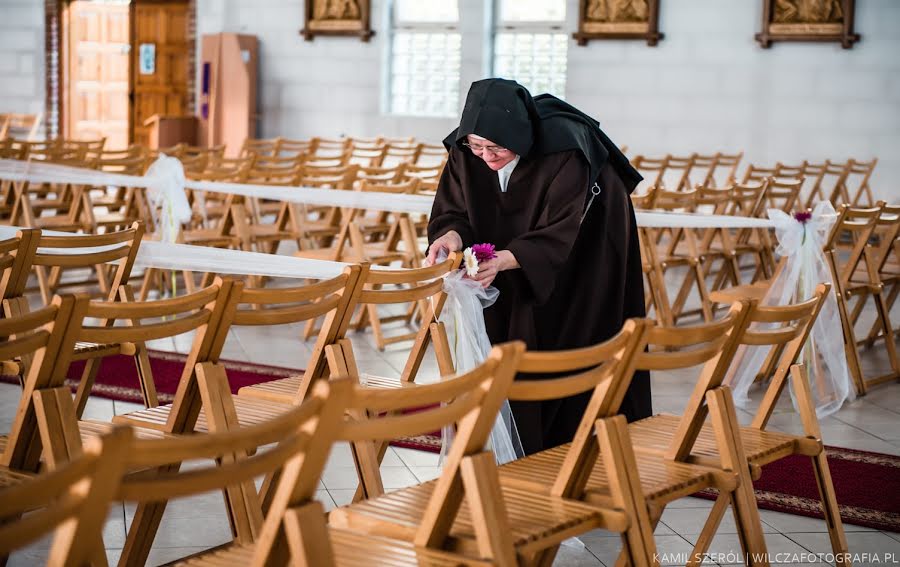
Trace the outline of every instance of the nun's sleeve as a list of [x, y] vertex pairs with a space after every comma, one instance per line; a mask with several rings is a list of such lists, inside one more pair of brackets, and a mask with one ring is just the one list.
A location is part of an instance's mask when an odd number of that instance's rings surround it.
[[531, 294], [531, 300], [539, 304], [546, 301], [553, 290], [557, 273], [569, 257], [579, 231], [584, 201], [589, 182], [589, 166], [577, 152], [572, 152], [569, 158], [563, 163], [546, 192], [542, 211], [534, 229], [511, 241], [507, 247], [513, 254], [521, 268], [519, 272]]
[[464, 248], [471, 245], [474, 240], [474, 231], [470, 222], [466, 204], [465, 197], [459, 177], [459, 158], [456, 151], [450, 150], [448, 162], [444, 168], [438, 185], [428, 226], [428, 238], [430, 243], [453, 229], [460, 235]]

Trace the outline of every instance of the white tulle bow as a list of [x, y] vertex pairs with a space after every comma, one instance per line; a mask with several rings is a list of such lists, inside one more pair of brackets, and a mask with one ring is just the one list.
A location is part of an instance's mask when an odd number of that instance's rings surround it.
[[159, 227], [161, 241], [172, 243], [177, 241], [182, 225], [190, 221], [192, 214], [191, 207], [187, 199], [185, 191], [186, 180], [182, 164], [177, 158], [161, 154], [158, 158], [150, 167], [145, 175], [147, 182], [147, 196], [153, 210], [157, 216], [156, 221]]
[[[778, 245], [775, 253], [787, 259], [782, 270], [776, 276], [760, 305], [777, 306], [801, 302], [813, 297], [817, 285], [828, 282], [832, 286], [798, 361], [806, 364], [817, 415], [821, 419], [837, 411], [845, 401], [854, 399], [855, 394], [844, 353], [844, 340], [832, 272], [822, 249], [837, 216], [830, 202], [824, 201], [817, 204], [810, 218], [804, 223], [780, 210], [770, 209], [767, 214], [774, 223]], [[765, 361], [770, 347], [740, 347], [735, 356], [735, 363], [725, 382], [731, 386], [736, 404], [743, 407], [751, 405], [748, 393]], [[791, 394], [795, 409], [798, 403], [792, 387]]]

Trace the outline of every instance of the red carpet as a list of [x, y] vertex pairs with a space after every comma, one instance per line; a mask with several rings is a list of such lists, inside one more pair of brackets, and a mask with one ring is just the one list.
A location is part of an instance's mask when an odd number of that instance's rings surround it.
[[[102, 363], [91, 395], [115, 400], [142, 403], [138, 382], [137, 373], [133, 357], [123, 355], [105, 358]], [[157, 351], [150, 351], [150, 361], [160, 404], [172, 402], [186, 359], [186, 355]], [[234, 394], [242, 387], [299, 374], [301, 370], [240, 362], [221, 360], [227, 370], [229, 383]], [[73, 390], [84, 368], [84, 361], [72, 363], [68, 373]], [[0, 381], [11, 383], [18, 383], [18, 378], [10, 376], [0, 376]]]
[[[828, 446], [826, 447], [830, 469], [843, 522], [886, 531], [900, 532], [900, 457]], [[819, 494], [809, 457], [793, 456], [764, 467], [761, 478], [754, 483], [759, 508], [822, 519]], [[432, 452], [440, 452], [440, 437], [435, 434], [393, 442], [393, 445]], [[696, 496], [715, 500], [715, 493], [711, 491]]]
[[[877, 453], [827, 446], [826, 450], [831, 474], [842, 519], [845, 523], [858, 525], [886, 531], [900, 532], [900, 457]], [[754, 483], [759, 508], [822, 519], [820, 499], [810, 459], [802, 456], [792, 456], [764, 467], [760, 479]], [[713, 499], [715, 494], [700, 494], [701, 497]]]

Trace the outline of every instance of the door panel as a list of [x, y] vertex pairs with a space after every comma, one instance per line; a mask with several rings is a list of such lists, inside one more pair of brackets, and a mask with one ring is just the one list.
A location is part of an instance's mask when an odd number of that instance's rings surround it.
[[85, 0], [74, 0], [69, 4], [68, 21], [69, 39], [68, 97], [69, 107], [66, 136], [77, 139], [88, 139], [107, 138], [106, 147], [114, 149], [125, 148], [128, 143], [128, 121], [127, 106], [128, 102], [129, 22], [129, 8], [127, 3], [97, 3]]
[[[187, 2], [147, 3], [137, 2], [133, 7], [134, 26], [133, 83], [134, 102], [132, 122], [135, 142], [145, 144], [149, 143], [149, 129], [143, 125], [145, 120], [154, 114], [177, 115], [187, 115], [189, 111], [188, 89], [189, 65], [192, 49], [187, 37], [188, 25], [188, 6]], [[155, 51], [155, 63], [153, 73], [141, 73], [139, 62], [141, 44], [153, 44]]]

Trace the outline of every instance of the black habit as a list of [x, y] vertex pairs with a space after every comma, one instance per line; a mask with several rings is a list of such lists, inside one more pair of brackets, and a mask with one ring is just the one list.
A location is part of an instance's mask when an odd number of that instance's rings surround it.
[[[532, 99], [528, 91], [513, 81], [490, 79], [472, 84], [458, 129], [445, 140], [450, 157], [440, 180], [428, 228], [430, 242], [454, 229], [466, 247], [483, 242], [511, 251], [522, 268], [500, 272], [492, 284], [500, 290], [498, 301], [484, 312], [486, 328], [492, 343], [523, 339], [529, 350], [556, 350], [590, 346], [616, 335], [627, 318], [645, 316], [642, 270], [635, 217], [629, 194], [641, 178], [614, 144], [602, 133], [597, 122], [557, 98], [545, 94]], [[544, 402], [510, 402], [524, 449], [527, 455], [572, 440], [591, 392], [569, 398]], [[513, 151], [521, 157], [509, 180], [506, 192], [501, 192], [497, 173], [461, 144], [472, 133]], [[630, 421], [651, 415], [649, 372], [636, 372], [620, 410]], [[600, 191], [591, 201], [595, 181]]]

